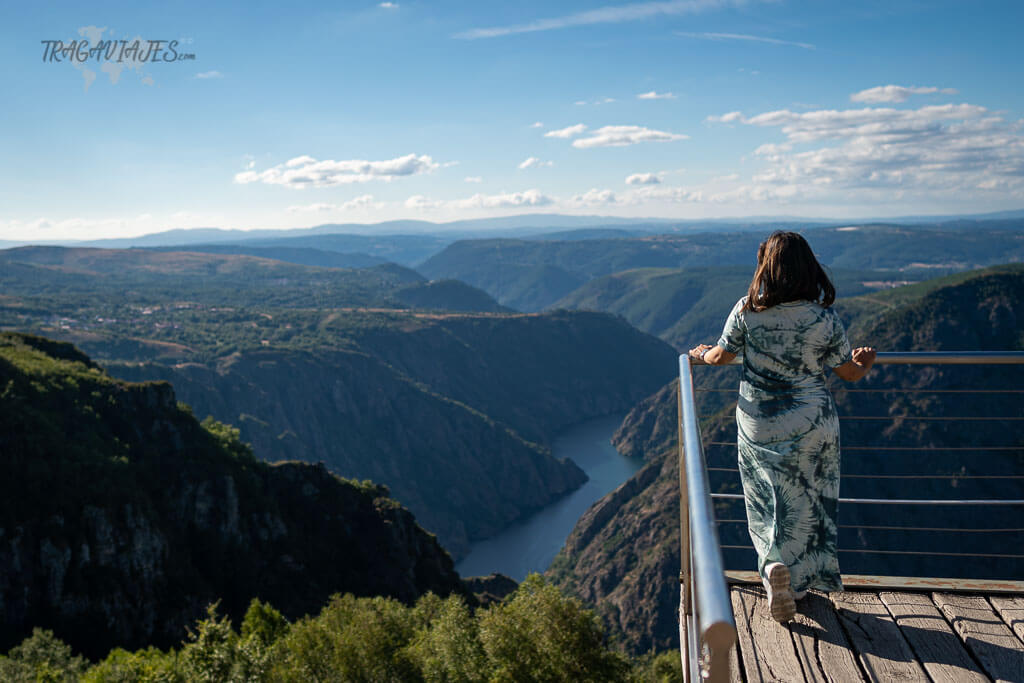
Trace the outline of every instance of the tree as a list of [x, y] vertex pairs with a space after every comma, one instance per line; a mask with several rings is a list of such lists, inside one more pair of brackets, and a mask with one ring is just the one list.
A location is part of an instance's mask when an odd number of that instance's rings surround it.
[[540, 576], [533, 573], [526, 579], [508, 601], [491, 607], [480, 614], [480, 637], [492, 667], [491, 680], [515, 682], [528, 681], [613, 681], [626, 680], [630, 665], [625, 657], [606, 648], [600, 619], [578, 600], [564, 596]]

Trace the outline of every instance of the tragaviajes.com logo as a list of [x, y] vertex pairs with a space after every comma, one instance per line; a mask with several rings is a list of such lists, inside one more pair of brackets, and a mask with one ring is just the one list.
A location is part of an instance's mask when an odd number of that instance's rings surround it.
[[145, 85], [153, 85], [155, 81], [147, 69], [153, 65], [195, 60], [195, 54], [189, 51], [185, 46], [191, 43], [191, 39], [144, 39], [140, 36], [116, 39], [113, 29], [86, 26], [78, 29], [79, 38], [70, 40], [43, 40], [43, 63], [68, 63], [81, 72], [84, 80], [84, 89], [86, 93], [98, 75], [93, 67], [106, 74], [112, 84], [117, 84], [125, 70], [134, 71]]

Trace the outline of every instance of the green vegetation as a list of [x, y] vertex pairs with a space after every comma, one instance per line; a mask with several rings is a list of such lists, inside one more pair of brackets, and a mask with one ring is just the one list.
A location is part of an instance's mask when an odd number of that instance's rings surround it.
[[[317, 465], [260, 462], [240, 440], [238, 430], [212, 419], [199, 423], [166, 382], [126, 383], [108, 376], [72, 346], [31, 335], [0, 333], [0, 594], [0, 647], [8, 648], [36, 627], [50, 628], [91, 657], [115, 647], [165, 646], [178, 641], [184, 628], [214, 599], [231, 618], [239, 618], [254, 595], [271, 602], [292, 619], [319, 609], [331, 594], [344, 590], [359, 595], [385, 595], [410, 603], [426, 592], [468, 594], [454, 570], [451, 558], [381, 486], [345, 481]], [[30, 648], [12, 652], [11, 661], [41, 661]]]
[[511, 310], [499, 304], [483, 291], [457, 280], [446, 279], [411, 284], [398, 290], [393, 294], [396, 300], [411, 307], [419, 309], [433, 309], [455, 311], [503, 312], [511, 312]]
[[[645, 268], [626, 271], [596, 278], [555, 303], [554, 308], [601, 311], [621, 315], [637, 328], [663, 339], [681, 352], [701, 343], [717, 340], [725, 316], [738, 299], [746, 293], [753, 270], [748, 266], [715, 266], [680, 269]], [[829, 273], [840, 297], [850, 297], [873, 291], [865, 282], [883, 282], [892, 275], [876, 271], [854, 271], [839, 269]]]
[[133, 652], [117, 648], [91, 666], [48, 631], [38, 629], [0, 661], [0, 678], [7, 682], [80, 681], [84, 683], [228, 681], [424, 681], [518, 683], [647, 681], [656, 683], [681, 680], [679, 655], [673, 651], [631, 660], [607, 647], [599, 619], [576, 599], [567, 597], [535, 574], [503, 602], [473, 611], [460, 596], [439, 597], [431, 593], [408, 606], [389, 598], [334, 595], [320, 613], [290, 623], [270, 605], [253, 599], [237, 631], [229, 618], [220, 614], [216, 604], [210, 605], [179, 647], [163, 650], [150, 647]]
[[[263, 309], [386, 308], [399, 309], [418, 305], [416, 285], [426, 285], [422, 276], [408, 268], [372, 260], [363, 268], [305, 265], [267, 258], [274, 250], [245, 249], [260, 256], [232, 253], [226, 247], [208, 246], [209, 253], [134, 249], [122, 250], [34, 246], [0, 250], [0, 309], [32, 316], [45, 311], [53, 316], [96, 322], [100, 319], [117, 321], [151, 314], [156, 310], [224, 310], [249, 307]], [[488, 295], [460, 282], [458, 287], [442, 284], [418, 295], [426, 298], [426, 308], [441, 310], [470, 310], [478, 304], [488, 311], [500, 310]], [[316, 261], [300, 248], [298, 256], [286, 249], [282, 255], [297, 260]], [[326, 255], [325, 266], [334, 266], [340, 254]]]

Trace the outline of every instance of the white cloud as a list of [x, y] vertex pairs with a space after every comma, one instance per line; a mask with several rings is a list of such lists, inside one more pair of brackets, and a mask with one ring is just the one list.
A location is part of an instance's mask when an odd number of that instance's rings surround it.
[[521, 170], [538, 167], [548, 167], [553, 166], [553, 161], [546, 161], [542, 160], [537, 157], [533, 157], [531, 156], [519, 164], [518, 167]]
[[633, 125], [617, 125], [615, 126], [605, 126], [589, 133], [587, 137], [574, 140], [572, 144], [577, 148], [585, 148], [609, 146], [623, 146], [635, 144], [642, 142], [663, 142], [688, 139], [686, 135], [671, 133]]
[[676, 96], [672, 92], [663, 93], [659, 93], [653, 90], [648, 92], [639, 94], [635, 97], [639, 99], [649, 100], [670, 99], [676, 99]]
[[624, 5], [597, 8], [559, 17], [537, 20], [525, 23], [505, 26], [473, 29], [455, 34], [456, 38], [471, 39], [490, 38], [514, 34], [552, 30], [570, 27], [641, 20], [657, 16], [694, 14], [715, 9], [743, 4], [745, 0], [658, 0]]
[[702, 201], [703, 193], [699, 190], [694, 190], [677, 186], [649, 186], [630, 191], [627, 199], [632, 203], [645, 203], [650, 201], [676, 203], [693, 203]]
[[600, 190], [593, 188], [584, 193], [574, 196], [569, 200], [570, 204], [578, 206], [606, 206], [621, 203], [613, 191], [609, 189]]
[[287, 207], [287, 211], [291, 213], [312, 213], [343, 212], [383, 206], [383, 204], [378, 202], [373, 201], [374, 197], [370, 194], [365, 194], [354, 198], [341, 204], [319, 202], [306, 205], [295, 205]]
[[657, 174], [653, 173], [635, 173], [626, 177], [625, 182], [629, 185], [646, 185], [661, 184], [661, 179]]
[[850, 100], [854, 102], [877, 103], [898, 103], [905, 102], [911, 95], [936, 93], [949, 94], [957, 94], [957, 90], [950, 88], [941, 88], [930, 86], [907, 86], [887, 85], [866, 89], [850, 95]]
[[542, 128], [544, 124], [539, 121], [537, 121], [530, 125], [530, 128]]
[[404, 205], [407, 208], [418, 210], [432, 210], [438, 208], [442, 205], [442, 202], [430, 199], [423, 195], [414, 195], [405, 200]]
[[554, 130], [544, 133], [544, 137], [555, 138], [561, 138], [566, 139], [583, 133], [587, 128], [587, 126], [581, 123], [559, 129]]
[[589, 104], [597, 106], [616, 102], [617, 98], [607, 97], [597, 98], [589, 102], [585, 100], [578, 100], [574, 102], [574, 105], [579, 106], [584, 106]]
[[388, 182], [399, 177], [428, 173], [440, 167], [430, 156], [411, 154], [384, 161], [349, 160], [338, 161], [332, 160], [320, 161], [306, 154], [260, 172], [250, 170], [234, 175], [234, 181], [240, 184], [261, 183], [302, 189], [309, 186], [323, 187], [380, 180]]
[[222, 73], [215, 70], [210, 71], [202, 72], [195, 74], [194, 78], [199, 79], [219, 79], [224, 77]]
[[379, 7], [387, 9], [398, 9], [399, 5], [393, 2], [386, 1], [379, 3]]
[[482, 178], [478, 176], [468, 176], [464, 178], [464, 182], [469, 183], [482, 183]]
[[675, 34], [683, 37], [722, 41], [726, 40], [752, 42], [757, 42], [775, 45], [799, 47], [804, 49], [815, 50], [816, 46], [808, 43], [784, 40], [774, 38], [744, 34], [704, 32], [699, 33], [691, 32], [681, 32], [677, 31]]
[[366, 208], [374, 205], [373, 199], [373, 195], [369, 194], [365, 194], [356, 197], [342, 204], [342, 210], [348, 210]]
[[786, 110], [766, 112], [749, 118], [731, 114], [713, 119], [739, 121], [747, 125], [778, 128], [786, 138], [784, 143], [766, 143], [755, 149], [755, 155], [766, 165], [753, 175], [754, 185], [743, 190], [750, 200], [784, 200], [799, 194], [805, 199], [842, 195], [847, 200], [859, 193], [872, 201], [908, 199], [910, 193], [923, 198], [946, 199], [957, 194], [968, 195], [982, 191], [1024, 196], [1024, 137], [1018, 124], [1009, 123], [980, 106], [968, 104], [924, 106], [917, 109], [868, 108], [851, 110], [822, 110], [799, 113]]
[[408, 208], [420, 210], [452, 209], [456, 210], [479, 209], [524, 208], [546, 206], [556, 203], [554, 199], [536, 189], [529, 189], [521, 192], [503, 192], [491, 195], [479, 193], [467, 198], [452, 200], [433, 200], [421, 195], [415, 195], [407, 199], [404, 204]]
[[713, 115], [707, 116], [705, 120], [709, 122], [728, 123], [746, 122], [741, 112], [734, 111], [721, 115]]
[[305, 205], [294, 205], [287, 207], [287, 211], [291, 213], [321, 213], [339, 210], [339, 206], [332, 203], [319, 202]]

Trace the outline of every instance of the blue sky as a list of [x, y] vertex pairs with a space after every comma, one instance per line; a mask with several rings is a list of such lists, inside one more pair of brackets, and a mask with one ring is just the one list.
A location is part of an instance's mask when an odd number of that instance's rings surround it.
[[[398, 1], [394, 2], [192, 3], [10, 3], [0, 30], [0, 67], [5, 83], [0, 132], [0, 239], [43, 240], [126, 236], [180, 227], [277, 228], [409, 218], [437, 221], [534, 212], [676, 218], [782, 215], [852, 218], [885, 215], [997, 211], [1024, 206], [1024, 63], [1016, 47], [1024, 14], [1021, 2], [667, 0], [656, 2], [542, 2], [488, 3]], [[137, 63], [45, 61], [45, 42], [83, 40], [176, 40], [175, 54], [194, 54], [194, 59]]]

